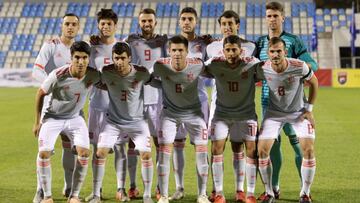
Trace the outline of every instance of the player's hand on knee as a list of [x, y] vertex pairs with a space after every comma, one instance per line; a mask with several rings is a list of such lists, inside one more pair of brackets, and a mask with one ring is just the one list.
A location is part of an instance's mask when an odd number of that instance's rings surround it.
[[34, 133], [35, 137], [38, 137], [41, 126], [41, 124], [34, 124], [33, 127], [32, 132]]
[[306, 111], [300, 116], [300, 120], [303, 121], [305, 119], [306, 119], [310, 122], [314, 129], [315, 129], [315, 120], [312, 112], [308, 112]]

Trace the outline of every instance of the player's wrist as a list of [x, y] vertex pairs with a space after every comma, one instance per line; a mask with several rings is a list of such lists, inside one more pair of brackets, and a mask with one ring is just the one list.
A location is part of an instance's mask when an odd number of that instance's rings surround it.
[[311, 104], [307, 103], [306, 105], [305, 103], [305, 110], [308, 112], [312, 112], [313, 110], [313, 104]]

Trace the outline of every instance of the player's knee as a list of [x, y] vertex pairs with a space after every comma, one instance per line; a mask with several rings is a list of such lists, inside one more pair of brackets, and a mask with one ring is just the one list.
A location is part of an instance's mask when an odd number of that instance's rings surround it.
[[313, 145], [307, 145], [309, 146], [305, 146], [303, 149], [303, 157], [306, 159], [312, 159], [314, 156], [314, 149]]
[[141, 152], [140, 155], [141, 155], [141, 159], [143, 160], [147, 160], [151, 159], [151, 152]]
[[250, 145], [246, 147], [246, 156], [251, 158], [255, 158], [256, 156], [256, 154], [255, 145], [251, 146], [253, 145]]
[[77, 147], [76, 150], [77, 148], [77, 152], [78, 156], [83, 157], [89, 157], [90, 153], [90, 150], [85, 148]]
[[260, 158], [264, 158], [269, 157], [270, 152], [266, 148], [260, 147], [258, 149], [258, 155]]
[[212, 147], [212, 154], [214, 155], [218, 155], [223, 154], [224, 150], [224, 145], [223, 143], [213, 142]]
[[43, 159], [47, 159], [50, 158], [51, 154], [51, 152], [49, 151], [40, 151], [39, 154], [39, 158]]
[[109, 150], [108, 148], [98, 148], [96, 153], [96, 157], [99, 158], [103, 159], [106, 158], [107, 154], [108, 154]]

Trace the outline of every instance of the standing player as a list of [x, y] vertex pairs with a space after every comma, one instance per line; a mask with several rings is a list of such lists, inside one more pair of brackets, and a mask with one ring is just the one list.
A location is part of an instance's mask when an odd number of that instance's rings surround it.
[[187, 58], [188, 52], [188, 41], [183, 37], [178, 35], [169, 39], [169, 48], [170, 58], [163, 58], [157, 61], [154, 65], [154, 76], [161, 78], [161, 86], [163, 93], [163, 110], [161, 114], [161, 121], [160, 130], [158, 135], [159, 147], [159, 160], [157, 164], [158, 179], [161, 197], [157, 203], [168, 203], [168, 185], [170, 169], [170, 165], [171, 147], [174, 142], [176, 134], [177, 126], [184, 124], [186, 130], [189, 132], [191, 141], [195, 146], [196, 154], [196, 164], [198, 179], [198, 194], [197, 203], [209, 203], [206, 194], [206, 188], [208, 172], [207, 147], [208, 138], [207, 133], [207, 127], [201, 111], [201, 104], [197, 90], [198, 86], [199, 75], [204, 71], [204, 64], [200, 59], [194, 58]]
[[[263, 67], [263, 73], [268, 85], [270, 98], [268, 108], [265, 113], [258, 142], [259, 166], [259, 170], [266, 189], [266, 193], [262, 202], [274, 202], [274, 194], [271, 181], [272, 175], [272, 163], [269, 156], [274, 141], [278, 136], [280, 130], [285, 123], [291, 123], [295, 131], [299, 138], [300, 145], [303, 152], [303, 157], [301, 169], [302, 185], [300, 196], [300, 203], [311, 203], [310, 193], [310, 189], [315, 173], [316, 164], [314, 152], [315, 127], [312, 109], [317, 95], [318, 81], [312, 70], [307, 65], [305, 62], [295, 59], [285, 57], [287, 54], [285, 41], [278, 37], [272, 37], [268, 43], [268, 54], [269, 58]], [[305, 80], [310, 84], [308, 104], [304, 105], [304, 94], [303, 83]]]
[[[212, 41], [212, 37], [209, 35], [204, 35], [200, 36], [196, 35], [195, 30], [198, 18], [196, 10], [190, 7], [186, 7], [181, 10], [179, 20], [179, 25], [181, 29], [181, 35], [187, 39], [189, 44], [188, 47], [188, 57], [196, 57], [205, 60], [206, 58], [206, 48], [208, 44]], [[174, 143], [173, 161], [174, 173], [175, 177], [176, 189], [175, 193], [168, 199], [172, 200], [181, 200], [184, 196], [184, 175], [185, 157], [184, 150], [186, 138], [187, 131], [184, 129], [184, 125], [180, 125], [177, 132]], [[206, 78], [200, 75], [198, 87], [199, 96], [204, 117], [206, 124], [208, 121], [209, 111], [208, 98], [207, 89], [206, 91], [205, 82]]]
[[[167, 36], [154, 33], [155, 27], [157, 24], [155, 11], [150, 8], [146, 8], [141, 10], [138, 17], [141, 30], [141, 34], [132, 34], [125, 40], [130, 46], [132, 50], [132, 63], [141, 65], [145, 67], [149, 70], [151, 70], [155, 61], [162, 57], [167, 57], [167, 52], [166, 48], [167, 40]], [[145, 117], [148, 121], [150, 132], [153, 138], [156, 149], [156, 162], [158, 159], [158, 147], [157, 134], [159, 123], [159, 116], [161, 107], [160, 94], [158, 89], [148, 85], [144, 87], [144, 107]], [[140, 191], [136, 187], [136, 177], [137, 159], [137, 155], [134, 149], [134, 145], [130, 139], [128, 153], [128, 167], [130, 179], [130, 188], [128, 192], [130, 198], [133, 199], [137, 197]]]
[[[112, 49], [112, 57], [114, 64], [109, 65], [104, 67], [102, 71], [102, 82], [107, 86], [109, 98], [109, 107], [107, 112], [104, 126], [99, 136], [98, 148], [96, 153], [98, 165], [96, 165], [99, 176], [98, 177], [101, 186], [105, 170], [106, 156], [113, 147], [117, 139], [123, 140], [129, 138], [133, 140], [136, 150], [140, 152], [142, 169], [142, 178], [144, 186], [143, 203], [152, 203], [151, 194], [151, 190], [153, 174], [153, 165], [151, 157], [151, 147], [149, 127], [144, 118], [143, 89], [144, 84], [150, 80], [150, 75], [148, 70], [144, 67], [130, 64], [132, 54], [129, 45], [123, 42], [117, 42]], [[100, 203], [100, 188], [94, 191], [94, 198], [90, 203]]]
[[261, 68], [261, 64], [258, 64], [259, 60], [254, 57], [241, 57], [241, 39], [235, 35], [230, 35], [224, 39], [223, 52], [225, 57], [214, 58], [207, 67], [207, 72], [215, 79], [218, 97], [217, 98], [215, 112], [211, 128], [212, 150], [212, 166], [213, 178], [215, 186], [216, 195], [214, 203], [225, 203], [226, 201], [223, 192], [223, 154], [228, 134], [232, 143], [245, 143], [246, 149], [246, 166], [247, 188], [247, 196], [246, 203], [257, 202], [254, 196], [256, 179], [256, 165], [255, 140], [257, 132], [257, 116], [255, 110], [255, 78], [256, 68]]
[[[112, 64], [112, 47], [116, 42], [115, 35], [118, 19], [117, 13], [110, 9], [101, 9], [97, 14], [97, 18], [99, 34], [97, 44], [91, 46], [91, 51], [90, 66], [95, 68], [100, 71], [102, 71], [103, 66]], [[99, 179], [96, 165], [99, 164], [96, 157], [97, 146], [98, 138], [102, 128], [109, 103], [108, 92], [95, 87], [92, 90], [90, 97], [89, 116], [88, 125], [89, 123], [89, 133], [90, 141], [93, 146], [93, 151], [94, 151], [92, 160], [93, 178], [93, 190], [99, 190], [96, 188], [100, 188], [100, 192], [102, 186]], [[115, 166], [117, 178], [117, 190], [116, 199], [123, 201], [127, 200], [127, 196], [125, 192], [126, 163], [125, 144], [123, 143], [117, 143], [114, 147], [115, 155]], [[93, 198], [93, 192], [84, 200], [89, 201]]]
[[[79, 114], [84, 105], [91, 85], [98, 82], [100, 78], [99, 72], [88, 68], [90, 51], [90, 46], [85, 42], [82, 41], [73, 43], [70, 49], [71, 55], [71, 63], [63, 66], [51, 72], [47, 78], [42, 84], [38, 91], [36, 96], [35, 117], [35, 121], [33, 129], [34, 134], [39, 137], [39, 153], [37, 161], [37, 170], [39, 171], [40, 179], [44, 193], [44, 199], [41, 203], [53, 203], [51, 188], [51, 172], [50, 157], [59, 133], [66, 135], [71, 141], [71, 146], [76, 147], [77, 157], [74, 172], [72, 176], [72, 181], [71, 190], [69, 198], [69, 203], [80, 203], [79, 196], [81, 187], [86, 175], [88, 166], [88, 158], [90, 153], [89, 148], [89, 143], [88, 130], [84, 118]], [[50, 95], [43, 119], [41, 117], [41, 111], [44, 105], [44, 96]]]
[[[256, 42], [258, 50], [258, 58], [263, 61], [267, 60], [268, 58], [267, 52], [269, 39], [273, 37], [279, 37], [285, 40], [288, 57], [295, 58], [305, 61], [312, 70], [316, 71], [318, 67], [315, 61], [311, 57], [303, 43], [301, 39], [296, 36], [286, 32], [283, 29], [283, 24], [285, 16], [284, 11], [283, 5], [277, 2], [269, 2], [266, 6], [266, 21], [268, 28], [269, 34], [260, 37]], [[273, 146], [271, 150], [270, 156], [273, 166], [273, 172], [272, 183], [274, 191], [275, 197], [278, 200], [280, 193], [279, 181], [280, 175], [280, 170], [282, 163], [282, 157], [280, 145], [281, 141], [280, 134], [275, 141]], [[291, 145], [295, 153], [295, 161], [298, 172], [300, 176], [302, 158], [302, 154], [300, 148], [299, 141], [296, 135], [294, 130], [289, 123], [283, 126], [284, 133], [288, 136]], [[264, 80], [262, 86], [262, 94], [261, 99], [263, 114], [264, 115], [269, 104], [269, 89], [267, 85], [266, 80]], [[262, 195], [258, 198], [261, 199]]]
[[[34, 66], [32, 73], [33, 78], [42, 83], [46, 78], [51, 71], [66, 64], [69, 64], [71, 61], [70, 47], [74, 42], [79, 29], [79, 18], [74, 14], [69, 13], [64, 16], [61, 28], [62, 31], [61, 36], [48, 41], [43, 45], [35, 61]], [[72, 153], [70, 140], [64, 135], [61, 135], [63, 149], [62, 154], [62, 163], [64, 170], [64, 176], [65, 183], [63, 193], [67, 198], [71, 190], [72, 179], [71, 179], [73, 172], [74, 168], [75, 158], [74, 154]], [[39, 180], [39, 176], [37, 172], [37, 191], [34, 197], [33, 202], [38, 203], [42, 200], [43, 194]], [[47, 95], [45, 98], [45, 103], [46, 105], [49, 97]], [[44, 106], [43, 113], [45, 110], [46, 106]]]
[[[223, 55], [223, 42], [225, 38], [231, 35], [237, 35], [240, 25], [240, 20], [239, 15], [235, 12], [231, 10], [226, 10], [218, 19], [218, 20], [223, 38], [221, 41], [216, 41], [207, 46], [207, 52], [209, 58], [224, 56]], [[244, 202], [245, 198], [244, 187], [246, 158], [245, 160], [243, 142], [231, 142], [233, 154], [233, 163], [235, 178], [236, 195], [235, 197], [236, 201]], [[255, 54], [256, 47], [254, 43], [240, 38], [241, 42], [242, 56], [251, 56]], [[209, 121], [211, 122], [212, 118], [214, 114], [216, 103], [216, 89], [217, 88], [213, 87], [212, 92], [212, 99], [210, 107], [210, 112]], [[213, 201], [215, 197], [214, 189], [209, 200]], [[213, 186], [214, 188], [214, 181]]]

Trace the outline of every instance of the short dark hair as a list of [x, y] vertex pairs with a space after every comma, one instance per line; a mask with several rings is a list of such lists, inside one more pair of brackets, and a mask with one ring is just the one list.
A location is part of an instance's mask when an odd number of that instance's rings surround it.
[[118, 17], [116, 13], [111, 9], [106, 9], [102, 8], [97, 14], [97, 21], [99, 24], [100, 20], [105, 19], [111, 19], [116, 25], [118, 21]]
[[225, 47], [225, 44], [229, 43], [232, 44], [236, 44], [240, 47], [238, 48], [241, 48], [241, 44], [242, 40], [239, 36], [235, 35], [231, 35], [225, 38], [223, 43], [223, 47]]
[[171, 44], [184, 44], [187, 49], [188, 47], [188, 40], [184, 37], [181, 35], [176, 35], [172, 37], [169, 40], [169, 48]]
[[281, 15], [284, 15], [284, 7], [281, 3], [274, 1], [267, 3], [266, 6], [266, 10], [270, 9], [271, 10], [279, 11], [283, 14]]
[[114, 54], [115, 53], [119, 55], [125, 52], [130, 57], [132, 55], [131, 50], [129, 46], [126, 42], [117, 42], [112, 48], [112, 54]]
[[186, 7], [182, 9], [180, 13], [180, 17], [183, 13], [190, 13], [194, 14], [195, 18], [199, 17], [197, 16], [197, 12], [194, 8], [190, 7]]
[[286, 44], [284, 40], [282, 38], [278, 37], [273, 37], [269, 40], [268, 44], [268, 48], [269, 48], [274, 45], [278, 43], [282, 43], [284, 47], [285, 50], [286, 48]]
[[228, 18], [232, 18], [232, 16], [235, 20], [236, 24], [239, 24], [240, 22], [240, 18], [239, 16], [235, 11], [231, 10], [227, 10], [225, 11], [224, 11], [220, 17], [218, 19], [218, 23], [221, 24], [221, 18], [223, 17]]
[[141, 14], [153, 14], [156, 18], [156, 13], [154, 9], [150, 8], [146, 8], [142, 9], [139, 13], [139, 17]]
[[77, 41], [73, 43], [70, 48], [71, 56], [73, 56], [73, 55], [76, 51], [80, 52], [84, 52], [88, 55], [90, 56], [91, 49], [89, 44], [84, 41]]
[[76, 14], [72, 13], [67, 13], [63, 16], [63, 20], [65, 17], [76, 17], [79, 22], [79, 18]]

